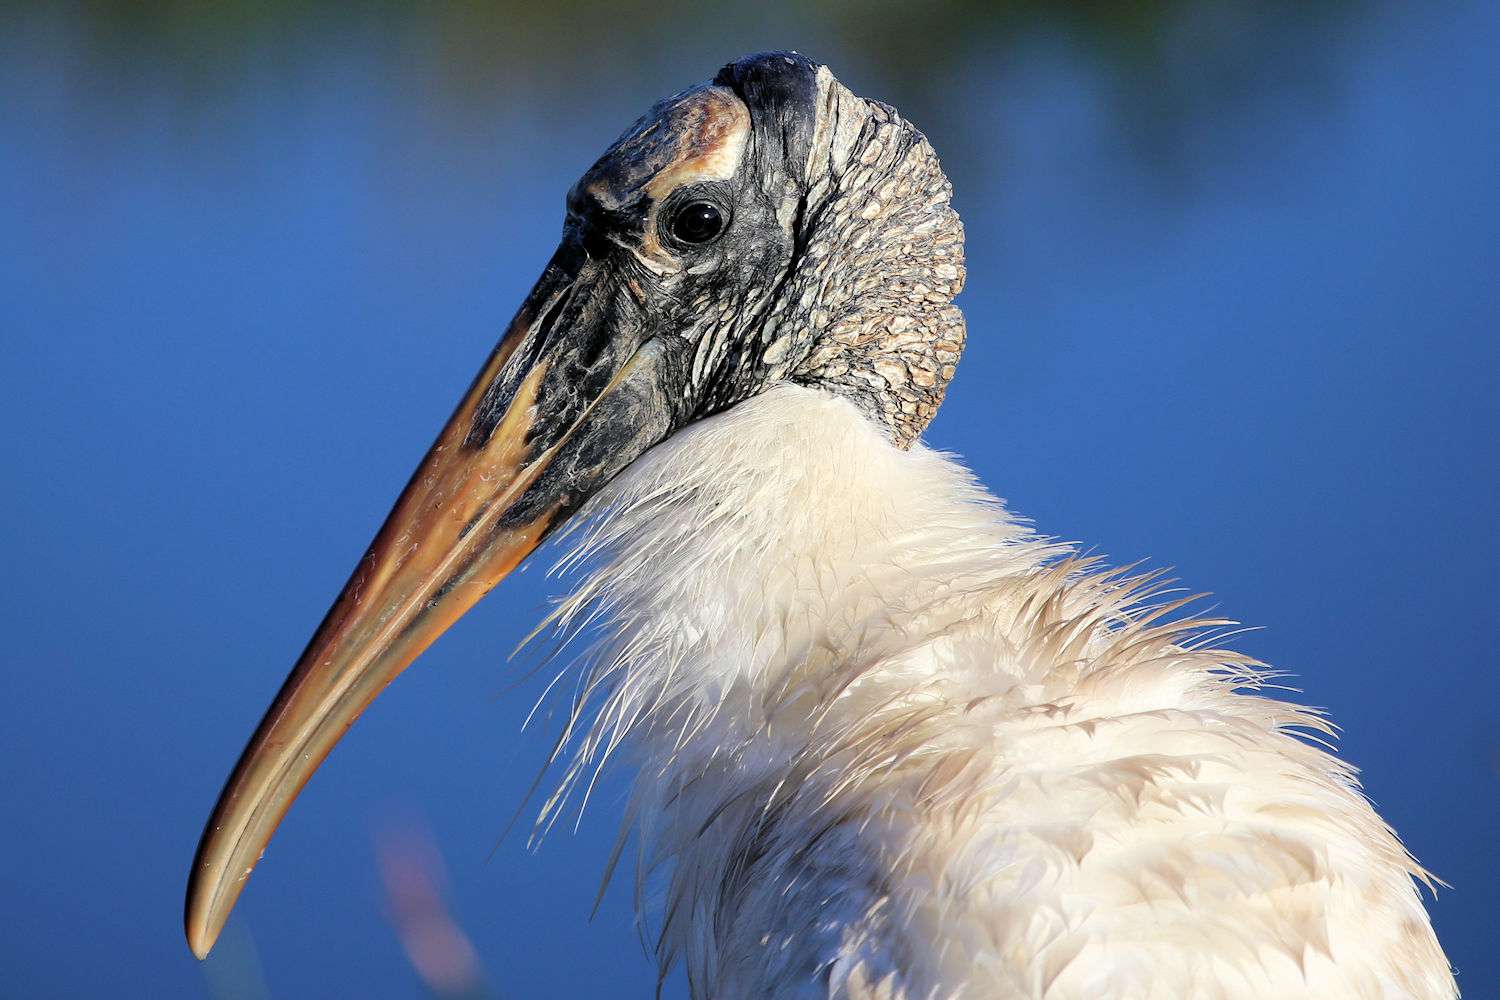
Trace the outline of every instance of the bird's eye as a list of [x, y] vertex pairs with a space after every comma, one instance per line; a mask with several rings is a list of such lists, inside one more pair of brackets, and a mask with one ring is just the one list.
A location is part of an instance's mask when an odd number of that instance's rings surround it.
[[707, 202], [694, 202], [687, 205], [677, 212], [671, 223], [672, 236], [685, 243], [694, 244], [706, 243], [718, 236], [724, 228], [724, 222], [722, 214], [716, 206]]

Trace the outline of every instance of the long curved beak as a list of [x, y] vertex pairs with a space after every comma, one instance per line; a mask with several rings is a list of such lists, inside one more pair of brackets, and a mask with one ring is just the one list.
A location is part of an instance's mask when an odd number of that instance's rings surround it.
[[393, 678], [535, 549], [546, 536], [613, 475], [667, 433], [671, 420], [661, 389], [659, 346], [647, 340], [632, 300], [603, 268], [588, 259], [575, 240], [565, 240], [492, 355], [414, 475], [267, 712], [236, 765], [202, 835], [188, 884], [185, 919], [188, 944], [200, 959], [210, 951], [256, 862], [298, 793], [344, 732]]

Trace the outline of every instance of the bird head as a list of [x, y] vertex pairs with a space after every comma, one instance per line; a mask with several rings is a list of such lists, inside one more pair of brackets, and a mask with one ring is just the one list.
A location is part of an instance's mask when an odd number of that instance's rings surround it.
[[899, 447], [908, 447], [935, 414], [963, 345], [963, 319], [952, 301], [963, 282], [962, 227], [949, 205], [951, 188], [925, 138], [888, 106], [859, 98], [803, 55], [777, 52], [751, 56], [725, 67], [712, 81], [661, 101], [627, 130], [570, 190], [561, 243], [328, 613], [244, 751], [206, 827], [190, 877], [186, 914], [187, 940], [200, 958], [210, 950], [257, 859], [297, 794], [343, 733], [385, 686], [617, 473], [674, 432], [784, 381], [819, 387], [849, 399]]

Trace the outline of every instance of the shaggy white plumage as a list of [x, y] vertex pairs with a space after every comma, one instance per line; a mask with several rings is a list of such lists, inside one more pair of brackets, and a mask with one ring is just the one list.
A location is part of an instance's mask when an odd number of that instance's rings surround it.
[[1428, 879], [1358, 791], [1351, 768], [1315, 745], [1331, 728], [1315, 712], [1259, 695], [1261, 665], [1213, 644], [1228, 622], [1179, 618], [1158, 577], [1103, 569], [1018, 523], [955, 462], [921, 445], [900, 451], [848, 403], [812, 390], [783, 385], [684, 431], [644, 456], [594, 501], [569, 562], [592, 570], [551, 620], [567, 632], [595, 626], [598, 636], [569, 730], [578, 752], [544, 821], [622, 744], [641, 768], [627, 820], [639, 828], [643, 871], [665, 871], [658, 951], [662, 971], [684, 959], [693, 995], [702, 998], [1296, 998], [1453, 998], [1457, 990], [1412, 881]]

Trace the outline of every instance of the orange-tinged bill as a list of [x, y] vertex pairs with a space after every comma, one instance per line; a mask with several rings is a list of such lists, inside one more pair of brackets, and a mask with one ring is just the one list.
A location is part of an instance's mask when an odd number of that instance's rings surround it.
[[566, 300], [577, 291], [577, 266], [556, 266], [560, 253], [426, 456], [262, 720], [231, 775], [202, 836], [189, 881], [185, 918], [189, 946], [200, 959], [211, 949], [255, 864], [296, 796], [339, 739], [377, 695], [428, 646], [533, 551], [577, 498], [532, 489], [594, 409], [636, 365], [633, 359], [612, 363], [601, 394], [559, 414], [538, 400], [565, 334], [554, 328]]

